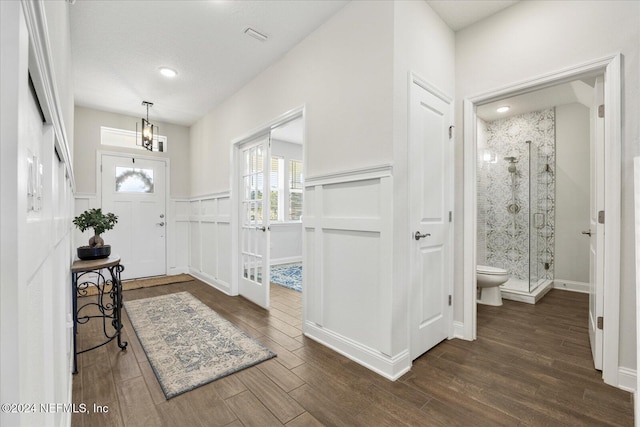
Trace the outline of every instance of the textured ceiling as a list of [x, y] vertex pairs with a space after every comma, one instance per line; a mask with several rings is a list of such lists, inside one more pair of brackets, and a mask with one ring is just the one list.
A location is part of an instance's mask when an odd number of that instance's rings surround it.
[[[141, 117], [147, 113], [141, 104], [143, 100], [154, 102], [148, 116], [153, 121], [190, 125], [214, 108], [275, 62], [344, 6], [348, 0], [197, 0], [67, 0], [72, 4], [70, 11], [75, 103], [81, 106]], [[451, 28], [455, 30], [474, 23], [516, 2], [513, 1], [455, 0], [430, 0], [427, 1]], [[259, 41], [244, 34], [248, 26], [268, 36], [268, 41]], [[177, 70], [178, 76], [172, 79], [161, 76], [158, 68], [164, 66]]]
[[[77, 105], [141, 117], [147, 113], [141, 104], [143, 100], [155, 103], [148, 114], [151, 120], [186, 125], [190, 125], [242, 87], [254, 77], [276, 61], [345, 5], [347, 1], [212, 1], [168, 1], [77, 0], [70, 8], [75, 101]], [[270, 37], [266, 41], [259, 41], [243, 33], [248, 26]], [[164, 78], [157, 70], [164, 65], [177, 70], [178, 76], [172, 79]]]

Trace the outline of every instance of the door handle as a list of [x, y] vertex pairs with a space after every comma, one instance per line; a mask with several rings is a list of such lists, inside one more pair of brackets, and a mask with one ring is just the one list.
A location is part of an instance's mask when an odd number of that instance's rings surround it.
[[260, 230], [261, 231], [266, 232], [267, 228], [264, 226], [260, 227], [255, 227], [256, 230]]
[[156, 223], [156, 225], [163, 226], [166, 224], [163, 222], [159, 222], [161, 223]]
[[592, 234], [590, 230], [585, 230], [587, 231], [582, 231], [581, 234], [591, 236]]
[[417, 241], [421, 239], [422, 238], [428, 237], [431, 235], [428, 233], [421, 234], [419, 231], [416, 231], [414, 235], [415, 240]]

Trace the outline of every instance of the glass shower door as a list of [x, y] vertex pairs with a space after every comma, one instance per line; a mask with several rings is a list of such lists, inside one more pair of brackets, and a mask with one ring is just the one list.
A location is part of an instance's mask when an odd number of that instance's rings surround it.
[[551, 269], [553, 259], [550, 236], [553, 218], [553, 189], [551, 178], [553, 168], [551, 164], [552, 159], [541, 150], [535, 143], [531, 142], [529, 146], [530, 155], [529, 160], [529, 190], [530, 197], [529, 201], [530, 211], [529, 244], [529, 292], [533, 292], [544, 280], [552, 277]]

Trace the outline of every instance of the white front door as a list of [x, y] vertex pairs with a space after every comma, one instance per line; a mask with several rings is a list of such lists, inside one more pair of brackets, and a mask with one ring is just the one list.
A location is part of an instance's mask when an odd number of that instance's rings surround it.
[[238, 157], [239, 185], [240, 194], [239, 201], [239, 234], [240, 248], [239, 294], [264, 308], [269, 308], [269, 282], [270, 278], [269, 263], [269, 237], [270, 201], [269, 182], [270, 170], [269, 135], [265, 135], [257, 140], [243, 145], [239, 149], [240, 153]]
[[413, 82], [411, 87], [409, 130], [410, 221], [412, 229], [410, 237], [412, 246], [410, 275], [411, 285], [411, 358], [415, 359], [449, 336], [451, 321], [451, 295], [453, 275], [452, 268], [451, 211], [453, 190], [452, 169], [451, 100], [437, 90]]
[[604, 224], [600, 223], [598, 216], [600, 211], [604, 211], [604, 118], [598, 115], [599, 106], [604, 104], [603, 77], [597, 77], [594, 92], [594, 104], [591, 109], [591, 132], [590, 155], [591, 162], [590, 191], [590, 229], [586, 231], [590, 241], [589, 302], [589, 335], [595, 369], [602, 370], [603, 348], [603, 336], [602, 321], [604, 309]]
[[111, 245], [112, 254], [119, 255], [125, 269], [122, 274], [122, 279], [129, 279], [162, 275], [166, 274], [166, 192], [165, 173], [166, 163], [161, 160], [142, 159], [133, 155], [123, 156], [102, 154], [101, 159], [102, 212], [111, 212], [118, 216], [118, 221], [113, 230], [107, 231], [103, 236], [105, 243]]

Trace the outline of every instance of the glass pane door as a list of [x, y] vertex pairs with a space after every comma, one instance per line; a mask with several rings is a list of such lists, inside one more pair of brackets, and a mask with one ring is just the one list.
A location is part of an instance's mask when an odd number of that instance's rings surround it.
[[246, 145], [241, 148], [240, 203], [240, 264], [241, 269], [240, 294], [263, 307], [268, 307], [268, 289], [269, 279], [268, 262], [269, 200], [269, 174], [268, 137], [258, 142]]

